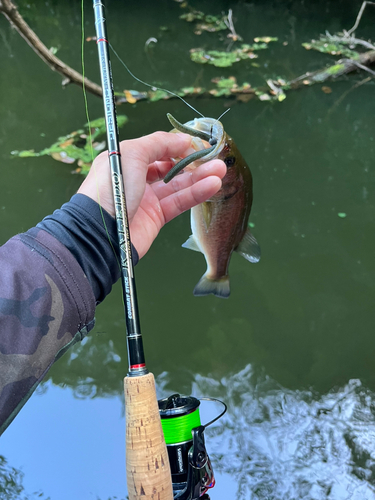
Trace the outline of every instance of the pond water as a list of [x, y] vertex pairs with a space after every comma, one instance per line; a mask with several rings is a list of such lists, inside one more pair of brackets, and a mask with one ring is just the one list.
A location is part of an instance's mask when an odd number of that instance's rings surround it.
[[[232, 296], [227, 301], [212, 297], [193, 297], [192, 290], [206, 268], [202, 255], [180, 248], [191, 232], [188, 213], [166, 226], [152, 248], [135, 269], [147, 364], [155, 376], [160, 397], [174, 392], [220, 398], [228, 404], [228, 412], [206, 435], [217, 483], [210, 493], [211, 499], [308, 500], [375, 500], [375, 360], [374, 158], [375, 114], [374, 81], [353, 89], [366, 75], [358, 73], [329, 84], [333, 92], [326, 94], [319, 85], [288, 93], [283, 103], [202, 98], [190, 101], [206, 116], [218, 117], [229, 105], [232, 109], [223, 120], [226, 131], [234, 138], [254, 176], [254, 201], [250, 219], [263, 256], [256, 266], [234, 254], [230, 267]], [[1, 439], [0, 489], [7, 499], [39, 498], [92, 500], [126, 499], [125, 430], [122, 382], [127, 370], [125, 331], [119, 283], [97, 311], [96, 326], [91, 335], [61, 358]], [[138, 77], [171, 90], [190, 85], [208, 85], [213, 77], [234, 75], [257, 86], [266, 78], [281, 76], [288, 79], [327, 65], [333, 56], [304, 51], [300, 44], [324, 33], [352, 27], [362, 2], [328, 1], [190, 1], [193, 6], [213, 15], [233, 8], [236, 29], [248, 44], [257, 36], [276, 36], [280, 40], [259, 54], [258, 69], [245, 60], [229, 69], [191, 63], [187, 50], [198, 46], [221, 49], [224, 45], [217, 34], [194, 35], [192, 25], [180, 20], [181, 6], [173, 1], [125, 2], [107, 1], [108, 32], [113, 45]], [[72, 167], [49, 158], [10, 158], [11, 150], [47, 148], [58, 137], [78, 128], [86, 121], [81, 89], [72, 85], [62, 91], [60, 75], [51, 72], [1, 16], [0, 141], [0, 243], [32, 226], [71, 197], [83, 179], [71, 173]], [[20, 2], [22, 14], [47, 45], [59, 48], [58, 57], [80, 70], [80, 2]], [[118, 111], [130, 118], [119, 134], [124, 139], [170, 128], [165, 115], [169, 111], [181, 121], [192, 119], [192, 112], [178, 100], [122, 105]], [[127, 88], [143, 90], [113, 58], [113, 72], [116, 90]], [[86, 43], [86, 69], [88, 78], [99, 81], [96, 44]], [[373, 36], [374, 10], [368, 10], [356, 35], [366, 38]], [[90, 119], [103, 116], [101, 100], [89, 95]], [[91, 2], [85, 1], [86, 36], [94, 35]], [[203, 403], [202, 422], [207, 421], [219, 408]], [[159, 39], [146, 53], [143, 46], [150, 36]], [[5, 483], [6, 474], [13, 475], [17, 488]]]

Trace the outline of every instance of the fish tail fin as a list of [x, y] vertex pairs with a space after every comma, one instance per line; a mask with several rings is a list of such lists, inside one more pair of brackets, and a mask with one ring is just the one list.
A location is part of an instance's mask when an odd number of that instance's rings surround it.
[[228, 298], [230, 294], [229, 276], [224, 276], [218, 279], [212, 279], [207, 276], [207, 273], [205, 273], [197, 284], [194, 289], [194, 296], [203, 296], [213, 294], [218, 297], [223, 298]]

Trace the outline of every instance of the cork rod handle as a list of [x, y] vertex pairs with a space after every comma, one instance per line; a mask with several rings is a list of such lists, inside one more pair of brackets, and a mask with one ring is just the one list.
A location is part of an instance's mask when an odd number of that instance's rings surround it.
[[131, 377], [127, 376], [124, 380], [126, 426], [126, 460], [127, 480], [129, 500], [173, 500], [173, 493], [169, 461], [160, 419], [156, 393], [154, 376], [150, 372], [145, 376]]

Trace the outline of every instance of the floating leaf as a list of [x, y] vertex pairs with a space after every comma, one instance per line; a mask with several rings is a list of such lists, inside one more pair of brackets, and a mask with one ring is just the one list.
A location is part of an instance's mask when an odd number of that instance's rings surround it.
[[267, 101], [272, 100], [272, 97], [267, 93], [260, 91], [255, 91], [255, 95], [259, 98], [259, 100], [263, 101]]
[[196, 95], [202, 94], [205, 90], [204, 88], [200, 87], [184, 87], [186, 88], [182, 88], [177, 94], [181, 96]]
[[237, 99], [238, 101], [246, 103], [253, 98], [255, 94], [253, 93], [251, 94], [239, 94], [237, 97]]
[[267, 36], [265, 37], [258, 37], [254, 38], [254, 41], [257, 42], [263, 42], [267, 44], [271, 42], [275, 42], [279, 40], [278, 39], [277, 37], [271, 37]]
[[[73, 144], [74, 140], [74, 137], [73, 139], [72, 137], [67, 140], [61, 143], [60, 144], [60, 148], [64, 149], [65, 148], [70, 145]], [[82, 134], [79, 136], [82, 137]]]
[[208, 14], [208, 16], [201, 11], [193, 10], [193, 11], [183, 14], [179, 18], [188, 21], [186, 22], [201, 21], [196, 26], [195, 34], [200, 34], [204, 31], [211, 32], [215, 32], [228, 29], [225, 23], [226, 16], [216, 16]]
[[137, 100], [132, 94], [129, 90], [125, 90], [122, 92], [124, 92], [126, 99], [128, 103], [133, 104], [137, 102]]
[[342, 212], [341, 212], [337, 214], [338, 216], [338, 217], [342, 218], [346, 218], [347, 216], [347, 214]]
[[152, 103], [153, 102], [163, 99], [168, 99], [169, 97], [169, 96], [168, 92], [166, 92], [160, 89], [155, 90], [157, 91], [153, 91], [149, 92], [149, 99]]
[[210, 94], [216, 97], [219, 97], [224, 95], [239, 94], [245, 93], [254, 94], [255, 90], [251, 86], [249, 83], [245, 82], [240, 86], [238, 85], [235, 77], [232, 76], [228, 78], [216, 78], [211, 81], [216, 84], [216, 88], [209, 91]]
[[331, 87], [327, 86], [322, 86], [321, 90], [326, 94], [328, 94], [332, 93], [332, 91]]
[[21, 151], [15, 150], [11, 152], [11, 155], [21, 157], [35, 157], [40, 155], [33, 150], [29, 150]]
[[302, 44], [303, 47], [308, 50], [316, 50], [323, 53], [327, 53], [333, 55], [341, 55], [345, 57], [350, 58], [355, 60], [359, 58], [359, 53], [346, 47], [343, 43], [335, 42], [332, 39], [332, 37], [321, 36], [319, 40], [311, 40], [311, 42]]
[[200, 64], [204, 64], [208, 63], [217, 67], [228, 67], [241, 60], [258, 58], [258, 56], [254, 54], [254, 50], [259, 50], [268, 48], [266, 44], [256, 44], [250, 45], [246, 44], [242, 44], [240, 48], [230, 52], [213, 50], [209, 51], [199, 48], [190, 49], [190, 56], [192, 61]]
[[192, 22], [196, 20], [200, 20], [204, 19], [205, 14], [203, 12], [194, 10], [194, 11], [187, 13], [181, 15], [180, 18], [188, 22]]
[[76, 160], [76, 158], [69, 157], [65, 151], [60, 151], [62, 152], [57, 152], [51, 153], [52, 158], [56, 160], [64, 163], [71, 164], [75, 162]]
[[[100, 136], [105, 134], [106, 128], [104, 118], [100, 118], [90, 122], [91, 138], [93, 142], [92, 148], [90, 142], [89, 125], [85, 124], [84, 128], [72, 132], [65, 136], [59, 137], [55, 143], [39, 152], [33, 150], [23, 151], [13, 151], [12, 155], [20, 157], [25, 157], [49, 155], [56, 160], [64, 163], [71, 164], [78, 160], [79, 172], [86, 174], [91, 166], [92, 156], [95, 158], [106, 146], [106, 141], [99, 142], [95, 140]], [[126, 115], [118, 115], [117, 120], [119, 128], [126, 123], [127, 119]]]

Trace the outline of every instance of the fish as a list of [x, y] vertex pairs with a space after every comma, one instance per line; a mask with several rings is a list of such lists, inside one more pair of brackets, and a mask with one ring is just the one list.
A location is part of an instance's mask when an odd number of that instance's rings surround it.
[[226, 165], [227, 171], [222, 181], [222, 187], [213, 197], [191, 209], [191, 224], [192, 234], [181, 247], [200, 252], [204, 255], [208, 268], [195, 287], [193, 292], [195, 296], [203, 296], [211, 294], [223, 298], [228, 298], [230, 294], [230, 283], [228, 271], [231, 257], [234, 250], [250, 262], [255, 263], [259, 261], [261, 256], [259, 244], [251, 232], [248, 223], [253, 200], [253, 183], [251, 171], [232, 138], [225, 132], [222, 123], [216, 119], [205, 117], [192, 120], [182, 124], [168, 114], [168, 118], [174, 127], [173, 132], [181, 131], [193, 135], [192, 146], [196, 151], [187, 157], [180, 160], [168, 173], [164, 181], [168, 182], [182, 170], [190, 170], [205, 162], [214, 159], [222, 159]]

